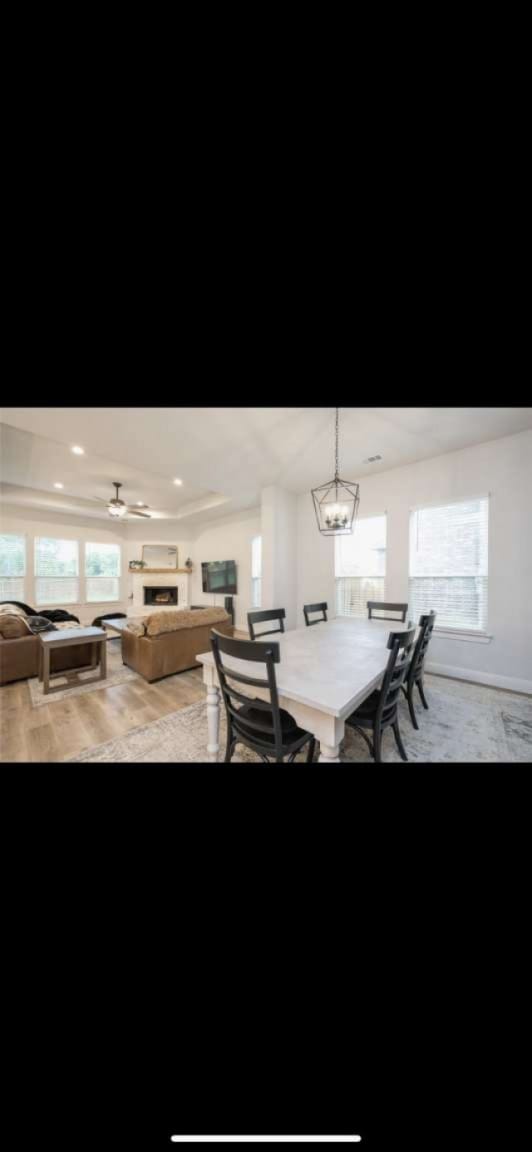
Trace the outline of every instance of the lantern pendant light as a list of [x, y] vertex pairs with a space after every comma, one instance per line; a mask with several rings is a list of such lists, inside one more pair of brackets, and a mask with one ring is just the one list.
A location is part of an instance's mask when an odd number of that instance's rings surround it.
[[335, 434], [335, 474], [333, 480], [311, 491], [319, 530], [324, 536], [351, 534], [355, 524], [359, 503], [359, 484], [343, 480], [339, 476], [339, 454], [338, 450], [339, 434], [339, 409], [336, 407]]

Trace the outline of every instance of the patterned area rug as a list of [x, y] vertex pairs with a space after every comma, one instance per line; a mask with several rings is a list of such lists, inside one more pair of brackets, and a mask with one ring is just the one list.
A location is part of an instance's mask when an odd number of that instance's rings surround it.
[[80, 695], [103, 688], [108, 688], [132, 680], [139, 680], [145, 682], [137, 673], [122, 663], [121, 654], [121, 637], [117, 636], [107, 642], [107, 677], [103, 680], [97, 680], [91, 683], [83, 683], [97, 675], [97, 670], [90, 670], [69, 676], [71, 687], [68, 687], [69, 680], [65, 677], [55, 676], [50, 679], [50, 687], [55, 690], [45, 695], [43, 691], [43, 684], [36, 677], [29, 680], [28, 684], [32, 706], [36, 708], [69, 698], [75, 695]]
[[[409, 762], [472, 762], [511, 761], [532, 762], [532, 698], [484, 687], [427, 675], [425, 680], [429, 711], [415, 705], [420, 731], [413, 730], [405, 700], [401, 701], [399, 723]], [[206, 705], [200, 702], [133, 730], [123, 737], [114, 739], [81, 753], [68, 762], [122, 762], [127, 761], [164, 763], [205, 761], [207, 740]], [[349, 728], [340, 755], [342, 762], [373, 763], [363, 738]], [[389, 728], [383, 736], [382, 750], [383, 762], [401, 762], [392, 732]], [[261, 762], [259, 757], [238, 744], [233, 762]], [[220, 748], [224, 750], [226, 733], [225, 717], [222, 712], [220, 728]], [[304, 753], [297, 760], [304, 762]]]

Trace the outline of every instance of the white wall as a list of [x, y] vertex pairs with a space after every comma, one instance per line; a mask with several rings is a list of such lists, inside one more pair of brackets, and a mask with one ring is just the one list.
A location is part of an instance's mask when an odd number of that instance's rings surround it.
[[127, 521], [125, 525], [126, 534], [125, 545], [126, 593], [129, 608], [131, 612], [134, 575], [130, 572], [128, 567], [131, 560], [142, 559], [142, 545], [163, 543], [177, 545], [178, 568], [182, 568], [186, 559], [192, 555], [190, 540], [181, 537], [182, 528], [178, 527], [180, 521], [154, 520], [149, 521], [140, 519]]
[[[133, 520], [118, 524], [93, 518], [73, 517], [16, 506], [3, 505], [0, 514], [0, 532], [24, 533], [27, 537], [27, 568], [25, 602], [35, 607], [33, 564], [33, 538], [40, 535], [85, 541], [115, 542], [122, 545], [121, 600], [113, 603], [64, 605], [84, 623], [89, 623], [100, 613], [114, 611], [126, 612], [132, 610], [133, 577], [128, 568], [130, 559], [142, 559], [142, 543], [174, 543], [178, 549], [178, 566], [183, 568], [186, 557], [192, 557], [194, 570], [189, 579], [189, 603], [223, 605], [224, 596], [203, 593], [201, 581], [201, 561], [232, 559], [236, 561], [238, 593], [234, 600], [236, 626], [247, 631], [247, 613], [251, 608], [251, 539], [261, 531], [259, 509], [247, 510], [193, 529], [188, 525], [186, 538], [180, 535], [183, 531], [180, 521], [161, 520], [155, 521]], [[81, 576], [80, 587], [84, 588]]]
[[[55, 608], [63, 605], [37, 605], [35, 597], [34, 570], [34, 538], [41, 536], [64, 539], [76, 539], [82, 542], [115, 543], [122, 545], [121, 600], [112, 602], [64, 605], [67, 610], [78, 617], [81, 623], [89, 625], [96, 616], [113, 611], [126, 612], [126, 576], [127, 562], [125, 550], [125, 526], [88, 517], [72, 517], [24, 507], [4, 504], [0, 510], [0, 533], [26, 534], [26, 573], [24, 602], [35, 608]], [[80, 547], [80, 593], [83, 597], [84, 582], [83, 571], [83, 553]]]
[[[387, 513], [387, 567], [385, 596], [392, 600], [408, 600], [409, 511], [412, 506], [470, 498], [490, 492], [488, 619], [489, 644], [434, 636], [431, 643], [429, 666], [444, 673], [532, 693], [532, 432], [528, 431], [362, 479], [360, 515]], [[302, 626], [302, 604], [326, 599], [333, 615], [335, 602], [334, 538], [324, 538], [318, 531], [310, 492], [296, 498], [278, 489], [263, 496], [262, 508], [243, 511], [198, 527], [176, 521], [132, 521], [122, 524], [4, 505], [0, 511], [0, 532], [26, 532], [29, 546], [25, 601], [34, 605], [33, 562], [33, 539], [37, 534], [123, 544], [121, 602], [111, 605], [72, 605], [72, 611], [86, 624], [102, 611], [127, 611], [130, 579], [127, 569], [129, 559], [140, 557], [142, 542], [176, 543], [180, 567], [189, 555], [195, 567], [191, 580], [190, 603], [213, 603], [213, 596], [201, 592], [201, 561], [235, 559], [238, 573], [238, 594], [235, 601], [237, 627], [247, 630], [247, 614], [251, 606], [251, 539], [265, 528], [271, 539], [263, 542], [263, 607], [285, 606], [288, 627]], [[267, 596], [275, 596], [276, 603], [266, 603]], [[216, 603], [223, 604], [223, 596], [216, 596]]]
[[286, 627], [289, 629], [297, 627], [297, 498], [295, 494], [275, 486], [268, 486], [261, 491], [262, 576], [262, 608], [266, 609], [284, 607], [286, 614]]
[[[433, 637], [427, 666], [438, 672], [532, 693], [532, 432], [527, 431], [360, 480], [360, 516], [387, 513], [387, 556], [385, 598], [394, 601], [408, 601], [409, 511], [413, 506], [471, 498], [490, 493], [488, 597], [488, 633], [493, 634], [490, 643]], [[308, 602], [326, 599], [333, 615], [335, 606], [334, 539], [320, 536], [309, 493], [298, 499], [298, 609]]]
[[190, 542], [190, 555], [193, 561], [194, 569], [191, 579], [192, 583], [191, 603], [223, 606], [224, 596], [202, 593], [201, 562], [223, 560], [235, 560], [237, 567], [237, 583], [238, 593], [234, 598], [235, 620], [236, 627], [247, 631], [247, 614], [251, 609], [251, 543], [253, 536], [261, 534], [261, 524], [259, 509], [253, 509], [234, 514], [198, 528]]

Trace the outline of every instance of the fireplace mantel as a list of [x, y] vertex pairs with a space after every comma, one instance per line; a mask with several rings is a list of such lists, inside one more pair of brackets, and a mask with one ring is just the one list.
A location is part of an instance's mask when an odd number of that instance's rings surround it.
[[[131, 603], [131, 612], [135, 614], [139, 612], [143, 614], [155, 610], [155, 606], [147, 607], [144, 603], [144, 595], [143, 590], [144, 586], [159, 586], [163, 583], [162, 578], [164, 572], [164, 585], [173, 587], [177, 586], [178, 592], [178, 608], [188, 608], [190, 601], [189, 589], [191, 572], [187, 569], [183, 570], [152, 570], [142, 569], [140, 570], [128, 570], [131, 577], [130, 591], [134, 594]], [[173, 605], [157, 605], [157, 610], [167, 611], [176, 609]]]

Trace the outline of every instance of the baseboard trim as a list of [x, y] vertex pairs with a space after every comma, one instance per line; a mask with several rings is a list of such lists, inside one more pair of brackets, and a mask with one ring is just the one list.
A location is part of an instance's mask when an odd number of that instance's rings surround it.
[[471, 669], [428, 662], [424, 665], [426, 672], [455, 679], [463, 680], [528, 695], [532, 695], [532, 681], [517, 678], [507, 677], [492, 673], [487, 673]]

